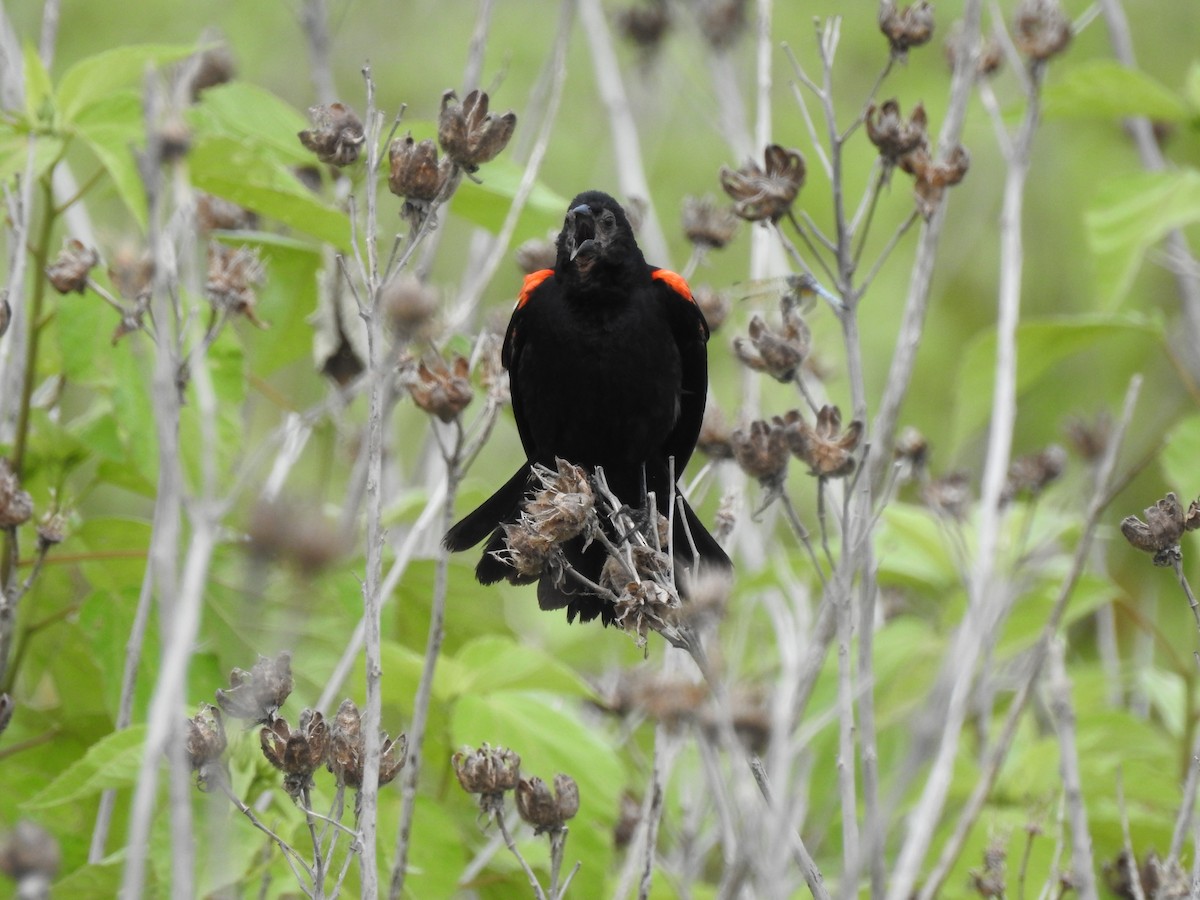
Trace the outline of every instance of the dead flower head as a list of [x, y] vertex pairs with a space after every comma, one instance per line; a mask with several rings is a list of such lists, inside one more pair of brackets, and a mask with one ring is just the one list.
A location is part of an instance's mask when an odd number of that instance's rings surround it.
[[261, 656], [249, 672], [235, 667], [229, 675], [230, 690], [216, 690], [216, 702], [224, 713], [235, 718], [244, 719], [268, 725], [292, 691], [294, 684], [290, 663], [292, 654], [282, 650], [274, 660]]
[[192, 769], [196, 774], [198, 788], [203, 791], [207, 790], [212, 780], [227, 778], [221, 758], [226, 748], [227, 743], [220, 710], [211, 704], [202, 704], [196, 716], [187, 720], [187, 735], [185, 741], [185, 749]]
[[577, 783], [569, 776], [561, 773], [555, 776], [553, 793], [541, 778], [521, 779], [516, 788], [516, 806], [521, 819], [534, 826], [536, 834], [561, 831], [565, 826], [566, 821], [574, 817], [579, 810], [579, 793]]
[[1107, 411], [1102, 410], [1090, 421], [1078, 416], [1069, 418], [1064, 426], [1065, 436], [1072, 447], [1087, 463], [1097, 463], [1104, 455], [1110, 442], [1113, 422]]
[[778, 330], [772, 329], [760, 315], [753, 316], [748, 327], [748, 337], [737, 336], [733, 342], [733, 349], [739, 361], [753, 370], [763, 372], [783, 383], [791, 382], [811, 349], [811, 331], [798, 309], [785, 307], [781, 326]]
[[257, 318], [255, 308], [257, 298], [256, 289], [264, 280], [265, 268], [258, 251], [244, 246], [235, 248], [212, 241], [209, 245], [207, 278], [205, 288], [208, 299], [216, 309], [232, 315], [241, 314], [258, 327], [265, 328], [266, 324]]
[[1168, 492], [1165, 497], [1144, 511], [1145, 522], [1135, 516], [1127, 516], [1120, 524], [1122, 532], [1130, 544], [1140, 551], [1154, 554], [1153, 561], [1156, 566], [1170, 566], [1180, 559], [1179, 541], [1183, 533], [1200, 527], [1200, 501], [1192, 501], [1185, 511], [1174, 492]]
[[45, 273], [52, 286], [61, 294], [73, 292], [83, 293], [86, 289], [91, 269], [99, 263], [99, 256], [95, 249], [88, 247], [78, 240], [72, 238], [66, 240], [55, 261], [46, 268]]
[[732, 308], [732, 302], [727, 294], [717, 290], [708, 285], [700, 285], [693, 289], [693, 298], [696, 304], [700, 309], [711, 332], [717, 331], [727, 318]]
[[652, 0], [652, 2], [632, 5], [618, 11], [615, 21], [616, 26], [622, 37], [638, 47], [644, 53], [648, 55], [657, 50], [671, 27], [671, 17], [668, 4], [659, 0]]
[[889, 164], [896, 164], [900, 158], [926, 144], [927, 140], [927, 117], [923, 105], [918, 102], [907, 121], [903, 118], [899, 102], [890, 98], [880, 106], [870, 105], [865, 116], [865, 126], [868, 139], [879, 151], [881, 157]]
[[615, 605], [613, 618], [617, 625], [634, 636], [638, 646], [644, 646], [650, 631], [662, 632], [673, 627], [675, 614], [680, 605], [679, 598], [663, 585], [653, 580], [627, 582]]
[[970, 478], [967, 472], [957, 471], [937, 479], [932, 480], [922, 489], [922, 498], [928, 507], [936, 513], [961, 521], [965, 520], [969, 511], [972, 497]]
[[485, 742], [480, 749], [474, 750], [465, 747], [453, 754], [451, 762], [456, 776], [464, 792], [479, 795], [480, 810], [486, 813], [500, 812], [503, 804], [503, 794], [516, 788], [520, 780], [520, 755], [504, 747], [492, 747]]
[[1018, 50], [1035, 62], [1043, 62], [1065, 50], [1072, 39], [1072, 26], [1057, 0], [1021, 0], [1016, 13], [1013, 38]]
[[898, 10], [892, 0], [885, 0], [880, 9], [878, 21], [881, 32], [887, 37], [894, 57], [904, 58], [910, 48], [920, 46], [928, 42], [932, 37], [935, 24], [932, 5], [926, 0], [921, 0], [911, 5]]
[[465, 357], [456, 356], [449, 367], [440, 358], [430, 364], [422, 361], [418, 367], [414, 378], [408, 385], [410, 394], [418, 407], [446, 423], [452, 422], [473, 399], [473, 390], [469, 378], [469, 362]]
[[722, 167], [719, 174], [722, 187], [734, 202], [734, 211], [740, 218], [750, 221], [777, 221], [787, 214], [805, 181], [806, 169], [803, 157], [798, 151], [786, 149], [773, 143], [767, 147], [764, 154], [764, 166], [760, 167], [755, 161], [750, 161], [738, 170]]
[[[351, 700], [345, 699], [341, 704], [329, 729], [329, 742], [326, 757], [327, 768], [333, 773], [339, 785], [357, 789], [362, 787], [364, 774], [365, 750], [365, 736], [362, 732], [360, 711]], [[392, 781], [403, 767], [406, 758], [407, 736], [402, 733], [392, 740], [381, 731], [378, 785], [382, 786]]]
[[693, 5], [698, 25], [704, 38], [713, 50], [723, 52], [732, 47], [745, 31], [747, 26], [747, 12], [748, 0], [701, 0]]
[[13, 896], [20, 898], [38, 898], [51, 896], [51, 886], [61, 866], [62, 856], [60, 845], [52, 833], [43, 827], [27, 819], [20, 819], [0, 840], [0, 872], [15, 882], [16, 892]]
[[754, 420], [748, 427], [735, 429], [731, 436], [734, 457], [742, 469], [768, 487], [778, 487], [785, 477], [789, 454], [788, 440], [782, 419], [775, 417], [772, 421]]
[[1022, 493], [1036, 497], [1048, 486], [1059, 478], [1065, 468], [1067, 460], [1066, 451], [1059, 445], [1053, 444], [1038, 452], [1017, 457], [1011, 463], [1001, 501], [1007, 503]]
[[313, 786], [312, 775], [325, 761], [329, 743], [329, 729], [321, 713], [313, 709], [305, 709], [301, 714], [298, 727], [292, 731], [284, 718], [276, 718], [271, 724], [260, 731], [260, 743], [263, 754], [270, 763], [285, 774], [284, 785], [285, 791], [294, 799], [299, 799], [305, 790]]
[[556, 459], [557, 471], [538, 465], [533, 467], [533, 474], [539, 488], [524, 505], [524, 517], [528, 519], [531, 529], [555, 542], [562, 542], [583, 533], [590, 525], [595, 503], [595, 497], [585, 470], [562, 459]]
[[397, 338], [403, 340], [417, 339], [425, 335], [440, 306], [440, 298], [437, 290], [410, 273], [404, 272], [390, 279], [381, 290], [380, 300], [387, 321]]
[[716, 460], [732, 459], [734, 454], [731, 439], [731, 430], [720, 408], [710, 402], [706, 408], [702, 424], [697, 441], [697, 449], [711, 459]]
[[901, 430], [896, 440], [893, 450], [894, 458], [905, 466], [905, 477], [914, 477], [923, 473], [928, 463], [929, 455], [929, 444], [924, 435], [917, 429], [910, 425]]
[[527, 275], [544, 269], [551, 268], [555, 265], [557, 251], [553, 240], [544, 238], [531, 238], [520, 245], [513, 255], [519, 268]]
[[44, 550], [61, 543], [66, 538], [67, 518], [61, 512], [47, 513], [38, 525], [36, 531], [39, 550]]
[[[1000, 43], [993, 34], [981, 36], [978, 48], [976, 71], [980, 77], [989, 77], [997, 73], [1002, 68], [1004, 57]], [[952, 69], [956, 67], [959, 59], [968, 52], [962, 22], [958, 21], [953, 25], [945, 43], [944, 50], [947, 62]]]
[[507, 146], [515, 128], [517, 117], [511, 110], [500, 117], [488, 112], [489, 98], [487, 93], [476, 89], [469, 92], [460, 105], [454, 91], [446, 91], [443, 95], [438, 124], [438, 141], [445, 155], [468, 172], [475, 172], [479, 166], [492, 160]]
[[924, 218], [928, 219], [941, 203], [946, 188], [960, 183], [969, 169], [970, 155], [964, 147], [956, 145], [946, 158], [935, 161], [930, 155], [926, 146], [922, 145], [899, 159], [898, 164], [901, 169], [914, 177], [915, 183], [914, 187], [918, 210]]
[[32, 517], [33, 511], [32, 496], [22, 488], [19, 480], [6, 459], [0, 459], [0, 529], [12, 529], [25, 523]]
[[315, 153], [321, 162], [338, 167], [343, 167], [355, 162], [365, 141], [364, 125], [351, 108], [341, 103], [336, 102], [327, 106], [321, 105], [310, 108], [308, 113], [314, 128], [299, 132], [298, 137], [304, 146]]
[[449, 159], [439, 162], [437, 148], [432, 138], [416, 142], [409, 133], [406, 137], [394, 139], [389, 149], [389, 188], [392, 193], [405, 199], [407, 203], [426, 208], [439, 196], [447, 182], [450, 172]]
[[861, 440], [864, 428], [863, 423], [857, 420], [851, 422], [845, 430], [841, 432], [841, 413], [837, 406], [825, 405], [819, 411], [814, 426], [806, 423], [798, 411], [794, 410], [785, 417], [786, 431], [791, 451], [809, 466], [810, 474], [823, 478], [837, 478], [846, 476], [854, 471], [856, 463], [854, 454]]
[[738, 216], [730, 207], [718, 206], [713, 196], [707, 195], [703, 197], [685, 197], [682, 206], [682, 223], [685, 234], [690, 242], [700, 248], [709, 249], [721, 249], [731, 241], [736, 232], [739, 220]]
[[253, 229], [257, 223], [257, 216], [245, 208], [229, 200], [205, 193], [199, 193], [196, 202], [196, 215], [197, 225], [202, 234], [217, 230], [234, 230]]

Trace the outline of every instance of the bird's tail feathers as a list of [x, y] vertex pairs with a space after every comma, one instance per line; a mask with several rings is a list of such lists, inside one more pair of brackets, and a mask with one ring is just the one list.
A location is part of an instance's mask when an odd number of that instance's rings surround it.
[[[478, 507], [451, 527], [443, 538], [443, 544], [449, 551], [461, 551], [471, 548], [489, 536], [493, 536], [489, 549], [496, 540], [497, 529], [500, 524], [515, 521], [523, 498], [529, 486], [532, 465], [527, 462], [503, 485]], [[500, 538], [502, 548], [503, 540], [501, 531]]]

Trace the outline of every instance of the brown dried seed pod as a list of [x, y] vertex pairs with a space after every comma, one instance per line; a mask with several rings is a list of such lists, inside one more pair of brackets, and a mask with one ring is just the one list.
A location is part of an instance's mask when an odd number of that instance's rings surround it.
[[220, 689], [216, 691], [216, 702], [224, 713], [235, 718], [245, 719], [266, 724], [273, 720], [276, 712], [291, 693], [294, 683], [290, 665], [291, 653], [283, 650], [273, 659], [261, 656], [249, 672], [238, 668], [232, 670], [229, 677], [231, 688], [227, 690]]
[[681, 215], [684, 232], [690, 242], [699, 247], [709, 249], [720, 249], [726, 246], [733, 238], [738, 227], [739, 217], [731, 208], [716, 205], [716, 201], [710, 194], [702, 197], [686, 197], [683, 202]]
[[488, 93], [478, 90], [471, 90], [459, 105], [454, 91], [446, 91], [443, 95], [438, 127], [438, 141], [445, 155], [468, 172], [474, 172], [483, 164], [492, 160], [507, 146], [515, 128], [517, 117], [511, 110], [500, 117], [488, 112], [489, 98]]
[[439, 162], [437, 148], [432, 138], [416, 142], [409, 133], [403, 138], [394, 139], [389, 149], [389, 190], [394, 194], [404, 198], [411, 203], [429, 204], [439, 196], [449, 177], [449, 160]]
[[778, 220], [787, 214], [805, 181], [806, 169], [803, 157], [798, 151], [786, 149], [773, 143], [764, 151], [764, 167], [751, 160], [738, 170], [721, 167], [720, 180], [723, 188], [734, 202], [734, 211], [740, 217], [749, 221]]
[[364, 125], [351, 108], [341, 103], [334, 103], [327, 106], [321, 105], [310, 108], [308, 112], [314, 128], [299, 132], [298, 137], [304, 146], [315, 153], [321, 162], [338, 167], [343, 167], [355, 162], [365, 141]]
[[65, 241], [64, 246], [57, 256], [54, 262], [45, 268], [45, 273], [52, 286], [61, 294], [73, 292], [83, 293], [86, 289], [90, 271], [99, 261], [99, 255], [94, 249], [86, 246], [80, 241], [72, 238]]
[[916, 3], [898, 10], [892, 0], [885, 0], [880, 9], [878, 20], [880, 29], [887, 38], [894, 56], [903, 58], [910, 48], [920, 46], [928, 42], [932, 37], [935, 25], [932, 5], [926, 0], [920, 0]]

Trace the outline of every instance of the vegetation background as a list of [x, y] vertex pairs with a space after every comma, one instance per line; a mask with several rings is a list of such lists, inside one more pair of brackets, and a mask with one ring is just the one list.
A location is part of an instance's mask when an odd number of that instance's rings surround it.
[[[643, 248], [659, 222], [666, 245], [651, 258], [735, 299], [710, 344], [711, 399], [733, 427], [807, 406], [795, 387], [747, 370], [731, 346], [756, 314], [779, 322], [780, 273], [795, 270], [773, 229], [744, 222], [730, 246], [696, 256], [679, 222], [687, 196], [722, 195], [718, 171], [763, 158], [763, 137], [806, 156], [808, 178], [794, 206], [806, 227], [834, 234], [838, 193], [852, 213], [880, 168], [864, 127], [849, 130], [836, 178], [820, 162], [830, 151], [822, 100], [805, 86], [782, 46], [822, 85], [821, 41], [840, 28], [826, 86], [839, 131], [852, 128], [871, 97], [926, 107], [932, 146], [948, 112], [952, 72], [941, 46], [965, 4], [937, 3], [933, 41], [893, 60], [876, 3], [668, 2], [670, 27], [652, 49], [627, 39], [621, 4], [328, 2], [328, 68], [310, 52], [312, 2], [110, 5], [62, 0], [47, 55], [40, 3], [7, 3], [0, 161], [8, 212], [5, 279], [16, 315], [0, 346], [0, 450], [18, 465], [35, 517], [4, 528], [19, 564], [7, 567], [0, 804], [4, 870], [49, 875], [56, 896], [271, 896], [403, 891], [414, 897], [554, 895], [577, 860], [568, 896], [847, 896], [974, 895], [1193, 896], [1198, 674], [1196, 622], [1187, 608], [1194, 538], [1182, 537], [1182, 562], [1158, 568], [1121, 538], [1119, 522], [1174, 490], [1187, 506], [1198, 486], [1200, 266], [1181, 248], [1200, 213], [1200, 5], [1161, 0], [1114, 1], [1063, 4], [1077, 32], [1029, 94], [1019, 56], [972, 93], [960, 141], [971, 153], [967, 178], [947, 192], [939, 240], [914, 210], [911, 178], [896, 170], [880, 193], [854, 286], [883, 258], [852, 316], [821, 305], [804, 313], [813, 348], [802, 380], [817, 398], [868, 424], [867, 462], [882, 466], [864, 499], [793, 462], [785, 483], [760, 484], [733, 461], [696, 458], [685, 478], [707, 522], [730, 510], [736, 575], [720, 621], [697, 626], [708, 656], [539, 613], [530, 588], [477, 586], [468, 556], [446, 560], [437, 543], [450, 510], [466, 511], [512, 471], [521, 447], [506, 410], [466, 471], [462, 465], [493, 414], [476, 335], [503, 325], [523, 274], [512, 251], [556, 231], [571, 195], [595, 187], [626, 199], [637, 176], [650, 185]], [[409, 345], [380, 329], [366, 375], [344, 386], [319, 371], [338, 335], [312, 323], [343, 271], [364, 298], [381, 284], [364, 244], [377, 227], [380, 265], [414, 222], [361, 161], [310, 192], [287, 172], [316, 160], [296, 139], [310, 106], [337, 98], [360, 113], [388, 168], [384, 137], [401, 107], [400, 136], [435, 137], [443, 90], [480, 86], [519, 119], [509, 150], [463, 181], [406, 267], [439, 292], [435, 325]], [[297, 808], [260, 752], [258, 731], [226, 719], [228, 783], [205, 794], [182, 785], [184, 720], [229, 683], [229, 671], [289, 651], [295, 688], [279, 713], [294, 724], [306, 706], [331, 716], [346, 696], [391, 735], [408, 732], [409, 760], [399, 777], [342, 820], [378, 840], [367, 853]], [[155, 224], [131, 147], [145, 148], [144, 98], [159, 97], [152, 130], [184, 141], [186, 155], [161, 165], [161, 223], [177, 223], [191, 186], [258, 211], [257, 223], [212, 240], [257, 249], [266, 266], [249, 317], [212, 309], [204, 273], [207, 241], [164, 227], [180, 268], [154, 295], [185, 314], [110, 341], [120, 319], [99, 292], [132, 309], [108, 270], [140, 255]], [[488, 743], [517, 751], [524, 776], [573, 776], [580, 812], [548, 842], [504, 807], [483, 813], [455, 781], [451, 754]], [[928, 442], [928, 466], [892, 465], [877, 417], [920, 259], [934, 266], [918, 352], [896, 424], [915, 427]], [[928, 505], [928, 482], [962, 470], [973, 496], [988, 495], [987, 468], [1057, 443], [1071, 448], [1065, 471], [998, 507], [969, 502], [958, 518]], [[405, 396], [419, 359], [469, 357], [476, 400], [457, 418], [439, 422]], [[195, 47], [226, 46], [237, 75], [186, 110], [169, 79]], [[71, 236], [98, 250], [102, 261], [82, 293], [51, 293], [42, 272]], [[1001, 219], [1031, 101], [1038, 107], [1018, 221]], [[534, 153], [537, 179], [483, 286], [475, 283]], [[1166, 170], [1149, 174], [1126, 119], [1143, 115], [1159, 125]], [[1066, 426], [1108, 416], [1106, 440], [1087, 460]], [[628, 163], [629, 141], [605, 96], [621, 85], [642, 168]], [[996, 328], [1007, 276], [1019, 287], [1019, 324]], [[984, 6], [983, 29], [1013, 28], [1016, 3]], [[738, 8], [746, 24], [706, 38], [700, 22]], [[311, 808], [326, 813], [342, 794], [320, 770]], [[30, 844], [53, 853], [26, 866], [19, 822], [46, 830]], [[784, 220], [782, 227], [828, 288], [844, 294]], [[1015, 391], [1015, 422], [997, 416], [996, 378]], [[558, 115], [545, 117], [558, 47], [563, 59]], [[839, 508], [870, 540], [842, 547]], [[181, 405], [160, 393], [187, 359]], [[363, 65], [369, 65], [381, 128], [368, 117]], [[380, 358], [410, 379], [389, 395]], [[1122, 37], [1133, 40], [1134, 69], [1114, 65]], [[823, 609], [836, 609], [837, 633], [820, 638]], [[620, 72], [603, 62], [600, 35], [611, 40]], [[1122, 847], [1146, 864], [1135, 886]], [[265, 827], [308, 863], [287, 862]], [[70, 169], [79, 196], [50, 181]], [[32, 382], [20, 369], [37, 344]], [[789, 507], [814, 539], [800, 540]]]

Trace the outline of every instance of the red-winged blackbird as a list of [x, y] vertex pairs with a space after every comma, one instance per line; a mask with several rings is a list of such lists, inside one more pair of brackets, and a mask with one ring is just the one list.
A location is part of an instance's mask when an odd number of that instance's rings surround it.
[[[502, 524], [515, 522], [530, 484], [533, 463], [554, 468], [556, 457], [590, 468], [601, 466], [614, 495], [629, 507], [642, 510], [647, 491], [653, 491], [664, 514], [671, 494], [669, 459], [681, 473], [693, 451], [702, 422], [707, 392], [707, 324], [681, 275], [646, 264], [621, 205], [601, 191], [587, 191], [573, 200], [557, 242], [556, 266], [527, 276], [505, 336], [501, 359], [509, 374], [513, 409], [527, 461], [495, 494], [450, 529], [443, 542], [450, 550], [465, 550], [491, 535], [475, 573], [481, 583], [525, 581], [497, 553], [506, 547]], [[539, 577], [538, 598], [541, 609], [567, 608], [568, 620], [612, 619], [612, 605], [567, 575], [547, 571]], [[676, 560], [688, 566], [694, 562], [692, 542], [702, 564], [730, 568], [730, 559], [685, 502], [671, 541]], [[577, 537], [562, 545], [568, 563], [597, 584], [606, 557], [602, 545]]]

